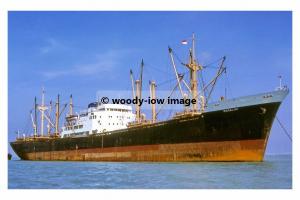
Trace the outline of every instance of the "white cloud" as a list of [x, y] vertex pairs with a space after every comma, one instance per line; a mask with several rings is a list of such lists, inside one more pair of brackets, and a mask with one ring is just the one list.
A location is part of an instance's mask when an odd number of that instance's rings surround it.
[[80, 76], [97, 75], [101, 73], [110, 72], [114, 70], [117, 67], [122, 65], [122, 59], [134, 51], [135, 50], [129, 49], [120, 49], [116, 50], [110, 50], [101, 54], [99, 54], [95, 56], [96, 58], [94, 62], [78, 65], [71, 66], [60, 70], [50, 71], [45, 71], [41, 72], [42, 76], [47, 79], [52, 79], [64, 76]]
[[64, 46], [57, 40], [53, 38], [50, 38], [46, 40], [46, 45], [42, 46], [40, 49], [40, 53], [43, 54], [47, 54], [53, 51], [57, 51], [59, 49], [63, 48]]

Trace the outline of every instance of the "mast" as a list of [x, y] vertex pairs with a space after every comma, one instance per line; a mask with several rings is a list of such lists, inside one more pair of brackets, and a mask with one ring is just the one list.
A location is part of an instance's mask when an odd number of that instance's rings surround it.
[[60, 115], [59, 110], [59, 106], [60, 102], [59, 104], [59, 96], [60, 98], [59, 94], [57, 97], [56, 106], [55, 121], [55, 136], [59, 135], [58, 131], [59, 129], [59, 113]]
[[43, 136], [44, 130], [44, 112], [46, 108], [44, 104], [45, 98], [45, 92], [43, 87], [42, 92], [42, 105], [40, 106], [41, 114], [41, 128], [40, 133], [41, 131], [41, 136]]
[[195, 60], [195, 36], [193, 32], [192, 41], [192, 51], [190, 53], [190, 65], [189, 63], [190, 69], [190, 78], [191, 82], [190, 82], [192, 94], [192, 98], [195, 99], [196, 103], [194, 104], [193, 105], [193, 110], [196, 111], [197, 111], [198, 107], [198, 97], [197, 99], [198, 93], [198, 83], [197, 76], [198, 66]]
[[142, 88], [143, 74], [144, 62], [142, 58], [141, 65], [140, 80], [139, 78], [140, 82], [140, 100], [142, 97]]
[[195, 112], [198, 111], [198, 83], [197, 72], [200, 70], [202, 70], [202, 66], [199, 65], [196, 60], [195, 51], [195, 35], [193, 32], [192, 39], [192, 47], [189, 51], [189, 63], [184, 65], [189, 68], [190, 72], [190, 87], [192, 95], [192, 97], [195, 101], [196, 103], [191, 105], [193, 106], [192, 110]]
[[[155, 81], [151, 81], [150, 85], [151, 99], [152, 101], [152, 99], [156, 99], [156, 86]], [[152, 115], [152, 122], [155, 123], [156, 121], [156, 107], [155, 103], [152, 103], [151, 101]]]
[[133, 73], [131, 69], [130, 70], [130, 76], [132, 88], [132, 94], [134, 99], [136, 95], [135, 96], [134, 86], [134, 82]]
[[192, 37], [192, 57], [194, 61], [196, 57], [195, 54], [196, 56], [195, 49], [195, 35], [193, 32]]
[[38, 136], [37, 135], [37, 99], [35, 96], [34, 103], [34, 137]]
[[172, 65], [174, 69], [178, 85], [179, 88], [182, 96], [184, 99], [184, 96], [180, 82], [181, 80], [179, 77], [176, 67], [173, 55], [172, 51], [173, 52], [171, 48], [169, 46], [168, 48], [171, 59]]
[[47, 126], [47, 131], [48, 137], [50, 137], [50, 133], [51, 129], [50, 123], [48, 123]]
[[[140, 96], [140, 90], [141, 92], [140, 87], [140, 80], [136, 80], [136, 97], [138, 100], [139, 102]], [[136, 107], [136, 121], [139, 122], [140, 122], [140, 113], [141, 115], [140, 109], [140, 107], [137, 102]]]
[[[136, 97], [138, 101], [142, 98], [142, 86], [143, 72], [144, 62], [142, 58], [141, 64], [140, 79], [135, 81], [136, 87]], [[141, 122], [141, 108], [137, 102], [136, 107], [136, 120], [137, 122]]]
[[49, 111], [50, 109], [49, 116], [45, 115], [46, 119], [48, 120], [47, 129], [48, 136], [50, 137], [51, 132], [50, 134], [51, 130], [51, 125], [53, 125], [50, 118], [51, 118], [52, 106], [52, 101], [50, 101], [50, 106]]
[[73, 106], [72, 93], [70, 96], [69, 110], [69, 116], [72, 116], [73, 114]]

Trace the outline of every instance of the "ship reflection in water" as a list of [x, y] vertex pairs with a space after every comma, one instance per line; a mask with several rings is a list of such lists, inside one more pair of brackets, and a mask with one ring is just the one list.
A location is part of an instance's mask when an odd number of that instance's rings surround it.
[[[45, 161], [41, 162], [25, 161], [9, 161], [8, 182], [9, 189], [17, 188], [21, 189], [32, 188], [51, 188], [51, 189], [64, 188], [142, 188], [146, 189], [157, 188], [157, 189], [170, 188], [178, 189], [183, 188], [248, 188], [284, 188], [288, 189], [292, 187], [292, 155], [274, 155], [270, 156], [266, 155], [265, 162], [259, 162], [225, 163], [221, 162], [215, 163], [211, 162], [197, 163], [151, 163], [143, 162], [139, 163], [131, 162], [126, 163], [114, 162], [50, 162]], [[31, 173], [23, 173], [27, 171]]]

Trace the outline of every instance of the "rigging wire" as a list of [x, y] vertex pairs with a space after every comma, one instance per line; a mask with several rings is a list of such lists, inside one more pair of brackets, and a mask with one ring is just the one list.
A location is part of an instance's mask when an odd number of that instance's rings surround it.
[[[159, 83], [155, 85], [159, 86], [172, 82], [177, 80], [176, 76], [175, 78], [170, 79]], [[185, 75], [189, 72], [186, 72], [181, 75]]]
[[87, 107], [80, 106], [74, 105], [73, 106], [74, 108], [85, 109], [87, 109]]
[[[221, 57], [212, 62], [208, 64], [201, 66], [204, 68], [212, 68], [217, 69], [220, 67], [214, 67], [210, 65], [212, 65], [216, 63], [217, 63], [223, 59], [223, 57]], [[203, 74], [201, 70], [199, 74], [198, 72], [198, 75], [201, 81], [200, 87], [203, 89], [205, 85], [204, 79], [203, 78]], [[182, 65], [186, 66], [186, 65], [179, 57], [173, 49], [173, 53], [175, 57]], [[204, 93], [205, 98], [206, 96], [205, 91], [203, 91]], [[189, 71], [185, 73], [184, 74], [184, 75], [189, 72]], [[196, 58], [198, 63], [199, 63], [197, 58]], [[226, 68], [225, 71], [226, 73]], [[168, 82], [170, 81], [165, 81]], [[225, 90], [226, 92], [226, 87]]]
[[[167, 71], [161, 69], [153, 66], [154, 65], [150, 65], [147, 63], [148, 68], [149, 66], [148, 70], [152, 69], [162, 73], [167, 73]], [[146, 65], [147, 64], [143, 65], [146, 66]]]
[[210, 65], [212, 65], [219, 62], [219, 61], [223, 59], [223, 57], [221, 57], [216, 60], [208, 64], [204, 65], [203, 64], [203, 68], [206, 68], [210, 66], [211, 69], [212, 68], [216, 68], [216, 69], [219, 67], [213, 67]]
[[173, 49], [173, 54], [178, 61], [183, 65], [185, 65], [185, 64], [179, 57], [175, 52]]
[[286, 129], [277, 116], [276, 115], [276, 120], [277, 120], [280, 126], [283, 130], [285, 134], [289, 139], [292, 143], [292, 138]]
[[[203, 90], [205, 86], [204, 75], [202, 72], [202, 71], [201, 69], [199, 74], [198, 72], [198, 75], [201, 81], [200, 88], [201, 86], [201, 90]], [[206, 100], [206, 90], [203, 91], [203, 93]]]
[[175, 78], [171, 79], [161, 82], [155, 85], [159, 86], [166, 85], [164, 84], [170, 83], [176, 81], [176, 78], [174, 79]]
[[167, 119], [171, 117], [173, 113], [173, 110], [169, 110], [168, 116]]
[[27, 134], [25, 133], [29, 134], [30, 132], [30, 125], [31, 121], [31, 117], [29, 114], [28, 119], [25, 124], [26, 124], [24, 129], [23, 132], [23, 133]]
[[225, 81], [226, 87], [227, 88], [229, 89], [226, 89], [226, 99], [229, 95], [229, 97], [233, 97], [232, 91], [231, 88], [229, 79], [229, 75], [227, 74], [228, 70], [228, 68], [226, 65], [225, 70], [225, 77], [226, 83]]

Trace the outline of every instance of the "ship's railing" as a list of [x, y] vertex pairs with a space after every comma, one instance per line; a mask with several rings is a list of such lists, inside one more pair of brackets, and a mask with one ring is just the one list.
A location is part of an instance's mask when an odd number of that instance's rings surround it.
[[285, 84], [285, 86], [280, 86], [275, 89], [275, 91], [286, 90], [288, 90], [288, 88]]
[[58, 134], [51, 134], [53, 135], [40, 136], [42, 135], [36, 136], [28, 136], [18, 137], [17, 136], [16, 141], [31, 141], [42, 140], [46, 140], [58, 138], [61, 136]]
[[180, 112], [176, 112], [173, 118], [180, 118], [193, 116], [197, 115], [201, 115], [202, 113], [201, 111], [187, 110]]
[[140, 122], [135, 121], [133, 122], [129, 122], [127, 126], [130, 127], [134, 127], [143, 125], [152, 124], [153, 123], [152, 120], [143, 120]]

